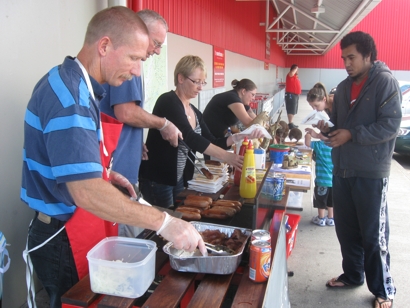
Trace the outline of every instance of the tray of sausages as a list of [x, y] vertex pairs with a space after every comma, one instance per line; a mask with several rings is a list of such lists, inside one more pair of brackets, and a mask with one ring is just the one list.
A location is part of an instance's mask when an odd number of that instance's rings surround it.
[[210, 197], [194, 195], [187, 195], [184, 203], [177, 208], [176, 211], [182, 213], [182, 219], [189, 221], [197, 221], [204, 217], [205, 218], [216, 219], [223, 220], [232, 217], [241, 210], [242, 205], [241, 202], [232, 200], [219, 200], [213, 201]]
[[251, 235], [252, 229], [241, 228], [215, 224], [193, 221], [191, 223], [201, 235], [205, 242], [213, 244], [222, 244], [235, 252], [230, 255], [209, 254], [208, 256], [202, 256], [198, 249], [193, 252], [188, 252], [174, 248], [172, 242], [168, 242], [163, 248], [164, 252], [169, 255], [170, 266], [175, 270], [183, 272], [191, 272], [200, 273], [219, 274], [223, 275], [232, 273], [236, 270], [242, 259], [242, 254]]

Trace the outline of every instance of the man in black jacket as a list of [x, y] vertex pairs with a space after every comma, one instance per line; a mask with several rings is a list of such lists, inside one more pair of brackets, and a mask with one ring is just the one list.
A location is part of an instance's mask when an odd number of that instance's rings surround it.
[[387, 66], [383, 62], [377, 61], [377, 50], [373, 39], [369, 34], [361, 32], [351, 32], [341, 40], [342, 58], [349, 76], [338, 85], [334, 98], [332, 114], [330, 119], [334, 126], [331, 130], [322, 120], [316, 126], [330, 138], [326, 143], [332, 147], [334, 203], [334, 214], [337, 237], [341, 246], [343, 274], [326, 282], [328, 287], [342, 287], [363, 285], [365, 276], [369, 290], [375, 295], [375, 307], [391, 308], [396, 289], [390, 271], [390, 257], [388, 248], [389, 232], [388, 210], [386, 197], [392, 157], [395, 141], [401, 121], [401, 94], [398, 83]]

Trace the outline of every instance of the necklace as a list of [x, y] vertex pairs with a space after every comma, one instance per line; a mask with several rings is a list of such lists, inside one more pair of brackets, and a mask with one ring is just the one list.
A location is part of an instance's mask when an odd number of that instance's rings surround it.
[[191, 119], [191, 116], [189, 114], [190, 110], [192, 110], [190, 106], [189, 105], [187, 110], [186, 108], [185, 111], [186, 115], [189, 120]]

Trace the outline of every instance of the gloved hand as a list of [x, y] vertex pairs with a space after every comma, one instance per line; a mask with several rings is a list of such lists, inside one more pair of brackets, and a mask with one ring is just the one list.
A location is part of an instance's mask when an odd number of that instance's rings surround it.
[[122, 175], [116, 172], [111, 170], [109, 174], [109, 181], [113, 184], [126, 188], [132, 198], [137, 198], [137, 196], [132, 184], [129, 182], [127, 178], [126, 178]]
[[180, 130], [171, 122], [169, 120], [165, 120], [167, 121], [164, 127], [160, 129], [160, 132], [163, 139], [167, 141], [172, 145], [170, 146], [177, 147], [178, 145], [178, 137], [182, 139], [182, 134]]
[[182, 249], [187, 251], [192, 252], [198, 247], [202, 255], [207, 255], [207, 251], [203, 240], [201, 236], [198, 232], [193, 225], [180, 219], [170, 216], [168, 213], [164, 212], [165, 218], [161, 227], [157, 232], [157, 234], [162, 236], [169, 241], [173, 242], [174, 247], [177, 249]]

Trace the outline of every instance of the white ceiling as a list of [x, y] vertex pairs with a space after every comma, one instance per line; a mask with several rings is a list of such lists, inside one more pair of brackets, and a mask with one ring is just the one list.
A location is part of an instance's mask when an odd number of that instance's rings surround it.
[[267, 9], [270, 5], [276, 13], [275, 16], [270, 16], [269, 9], [266, 10], [266, 20], [264, 25], [271, 38], [279, 45], [286, 54], [291, 55], [322, 55], [329, 51], [336, 44], [369, 13], [374, 8], [383, 0], [265, 0]]

